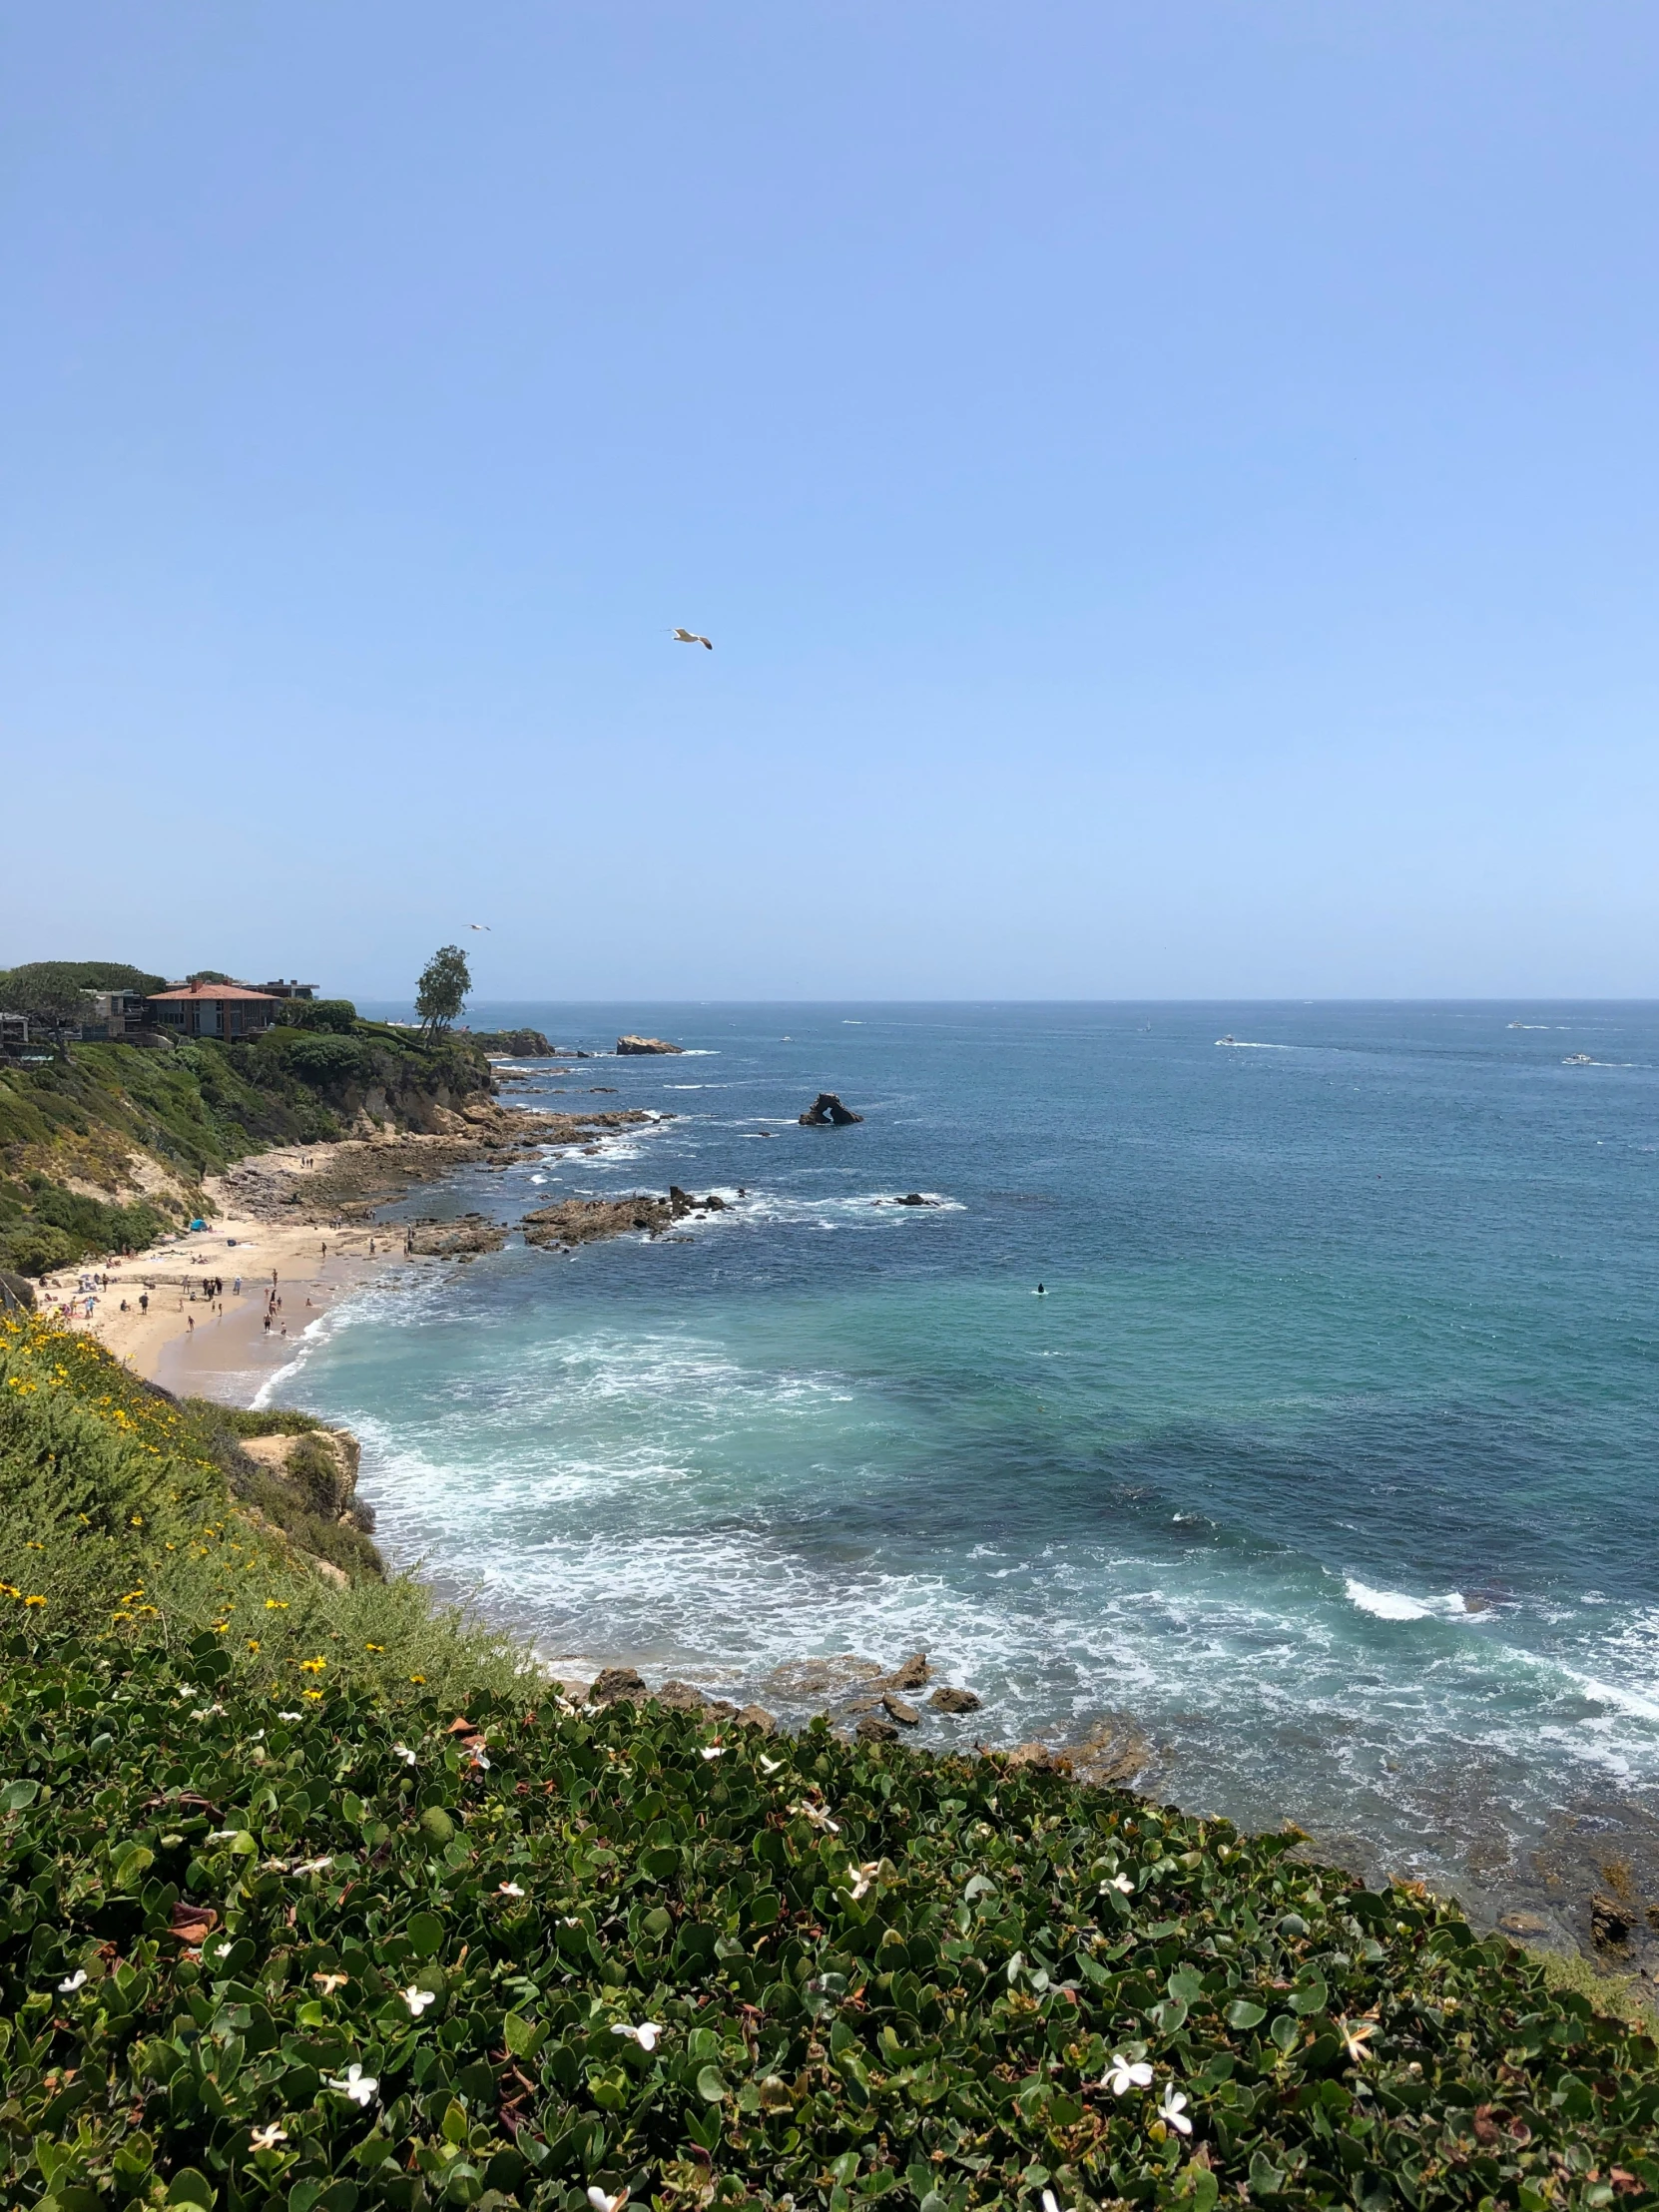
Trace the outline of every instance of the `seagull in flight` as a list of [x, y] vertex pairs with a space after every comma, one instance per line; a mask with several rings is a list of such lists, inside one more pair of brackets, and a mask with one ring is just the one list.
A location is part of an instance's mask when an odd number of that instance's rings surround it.
[[470, 922], [468, 926], [475, 931], [490, 931], [491, 925]]
[[707, 637], [677, 626], [672, 634], [677, 642], [702, 644], [706, 649], [713, 651], [712, 643]]

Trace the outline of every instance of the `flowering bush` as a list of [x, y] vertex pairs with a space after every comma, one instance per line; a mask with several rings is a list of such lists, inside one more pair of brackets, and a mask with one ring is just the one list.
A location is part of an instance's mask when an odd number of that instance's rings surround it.
[[1289, 1836], [1259, 1839], [991, 1758], [949, 1759], [832, 1740], [820, 1724], [792, 1743], [650, 1707], [573, 1711], [558, 1695], [392, 1703], [329, 1665], [317, 1703], [238, 1689], [231, 1658], [210, 1634], [179, 1654], [16, 1634], [0, 1707], [5, 2201], [73, 2212], [138, 2200], [293, 2212], [469, 2203], [582, 2211], [631, 2196], [665, 2208], [793, 2202], [838, 2212], [885, 2197], [932, 2212], [986, 2205], [1214, 2204], [1221, 2192], [1271, 2206], [1639, 2205], [1659, 2197], [1659, 2065], [1649, 2039], [1543, 1987], [1538, 1967], [1416, 1891], [1373, 1892], [1288, 1856]]

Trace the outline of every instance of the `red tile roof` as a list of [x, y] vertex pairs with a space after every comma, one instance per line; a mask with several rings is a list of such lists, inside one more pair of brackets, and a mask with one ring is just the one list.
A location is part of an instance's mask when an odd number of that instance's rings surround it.
[[179, 1001], [201, 999], [224, 1001], [255, 1001], [272, 1004], [280, 1003], [272, 993], [237, 985], [204, 982], [151, 994], [150, 1003], [160, 1000]]

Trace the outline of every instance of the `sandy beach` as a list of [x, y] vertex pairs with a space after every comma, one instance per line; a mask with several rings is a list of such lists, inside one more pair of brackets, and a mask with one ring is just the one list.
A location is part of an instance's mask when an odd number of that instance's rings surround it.
[[[209, 1178], [204, 1187], [212, 1209], [209, 1228], [167, 1238], [148, 1250], [94, 1269], [67, 1268], [40, 1283], [41, 1308], [56, 1312], [68, 1304], [70, 1324], [95, 1336], [136, 1373], [177, 1392], [248, 1404], [269, 1376], [293, 1358], [302, 1332], [342, 1296], [361, 1287], [394, 1262], [404, 1265], [401, 1233], [366, 1223], [274, 1222], [237, 1207], [222, 1178]], [[298, 1172], [304, 1164], [324, 1168], [334, 1147], [316, 1146], [262, 1155], [262, 1166]], [[217, 1277], [227, 1286], [219, 1299], [208, 1302], [202, 1286]], [[96, 1281], [91, 1318], [79, 1285]], [[266, 1325], [268, 1293], [278, 1301], [270, 1330]]]

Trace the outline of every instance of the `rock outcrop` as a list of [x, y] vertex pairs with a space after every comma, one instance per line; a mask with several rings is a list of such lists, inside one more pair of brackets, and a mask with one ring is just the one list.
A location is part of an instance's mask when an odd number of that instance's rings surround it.
[[901, 1206], [918, 1208], [925, 1207], [936, 1207], [939, 1202], [918, 1193], [911, 1193], [895, 1198], [891, 1203]]
[[406, 1233], [405, 1250], [411, 1255], [423, 1257], [468, 1257], [500, 1250], [507, 1236], [507, 1225], [472, 1212], [458, 1220], [444, 1221], [423, 1220], [410, 1225]]
[[613, 1200], [570, 1199], [524, 1216], [522, 1227], [527, 1243], [539, 1247], [572, 1246], [639, 1231], [654, 1235], [687, 1217], [729, 1210], [727, 1203], [715, 1193], [700, 1199], [672, 1185], [667, 1200], [650, 1194], [636, 1194]]
[[619, 1037], [615, 1049], [618, 1056], [649, 1055], [679, 1055], [685, 1049], [665, 1040], [629, 1034]]
[[953, 1715], [964, 1715], [980, 1709], [981, 1701], [977, 1694], [967, 1689], [945, 1685], [934, 1690], [928, 1702], [931, 1707], [943, 1713]]
[[570, 1199], [524, 1216], [522, 1226], [526, 1244], [542, 1248], [570, 1247], [642, 1230], [653, 1234], [668, 1226], [674, 1217], [668, 1200], [642, 1194], [611, 1200]]
[[864, 1117], [843, 1105], [837, 1094], [821, 1092], [810, 1109], [799, 1116], [799, 1123], [804, 1126], [845, 1126], [861, 1122]]

